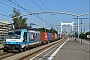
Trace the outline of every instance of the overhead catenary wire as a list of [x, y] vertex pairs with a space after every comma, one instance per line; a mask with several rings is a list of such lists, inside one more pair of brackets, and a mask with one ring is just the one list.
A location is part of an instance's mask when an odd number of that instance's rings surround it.
[[[2, 4], [11, 8], [15, 8], [2, 2], [0, 2], [0, 4]], [[0, 15], [11, 18], [9, 15], [1, 14]], [[2, 0], [6, 2], [8, 1]]]
[[7, 1], [9, 1], [17, 6], [30, 13], [31, 13], [31, 12], [27, 10], [18, 4], [17, 4], [10, 0]]
[[41, 20], [41, 19], [40, 18], [40, 20]]
[[15, 8], [4, 3], [0, 2], [2, 4], [7, 6], [11, 8]]
[[[34, 15], [36, 17], [43, 21], [45, 21], [38, 15], [39, 16]], [[25, 10], [26, 11], [24, 8], [17, 4], [13, 2], [14, 4], [15, 5], [16, 5]], [[3, 4], [11, 8], [15, 8], [8, 5], [1, 2]], [[11, 17], [6, 15], [1, 14], [0, 15], [8, 17]], [[35, 24], [36, 25], [42, 27], [42, 26]], [[6, 2], [8, 1], [3, 0]], [[47, 23], [49, 24], [48, 21]], [[27, 12], [29, 12], [28, 10]], [[10, 0], [10, 1], [11, 1], [12, 0]], [[51, 25], [51, 24], [50, 23], [50, 25]]]
[[51, 10], [47, 7], [46, 6], [41, 0], [39, 0], [49, 11]]
[[[50, 12], [50, 9], [40, 0], [39, 0], [43, 5], [43, 6], [49, 10]], [[57, 21], [56, 18], [55, 20]]]
[[9, 0], [2, 0], [5, 2], [13, 6], [15, 4], [10, 3], [10, 2], [7, 1]]
[[2, 14], [0, 14], [0, 15], [11, 18], [12, 17]]
[[60, 24], [58, 20], [57, 19], [55, 14], [52, 14], [55, 21]]
[[[11, 3], [5, 0], [3, 0], [4, 2], [8, 3], [8, 4], [5, 4], [5, 3], [0, 2], [2, 4], [6, 6], [7, 6], [13, 9], [18, 7], [15, 7], [15, 5], [13, 3]], [[20, 8], [19, 11], [21, 11]], [[8, 5], [8, 4], [10, 4]], [[14, 7], [13, 6], [14, 5]], [[22, 12], [24, 12], [22, 11]], [[10, 5], [11, 5], [11, 6]]]
[[41, 26], [35, 23], [36, 26], [42, 27], [44, 26]]
[[[20, 5], [10, 0], [7, 0], [14, 4], [15, 5], [28, 12], [28, 13], [32, 13], [23, 7], [21, 6]], [[34, 15], [35, 17], [39, 18], [40, 20], [44, 21], [39, 15], [38, 16]], [[41, 7], [38, 5], [34, 1], [32, 1], [33, 3], [36, 4], [38, 7]], [[47, 22], [49, 24], [51, 25], [51, 24]], [[45, 11], [45, 10], [43, 9]], [[38, 17], [39, 16], [39, 17]]]
[[[51, 10], [40, 0], [39, 0], [43, 5], [43, 6], [49, 10], [50, 12]], [[54, 17], [56, 17], [54, 13], [54, 16], [53, 16], [56, 22], [57, 20], [58, 24], [60, 22]], [[53, 14], [52, 13], [52, 15], [53, 15]]]
[[[45, 20], [41, 18], [40, 17], [39, 15], [38, 15], [40, 19], [43, 21]], [[49, 25], [53, 25], [51, 24], [46, 21], [44, 22], [48, 23]]]
[[44, 11], [46, 11], [44, 9], [37, 4], [32, 0], [30, 1], [32, 2], [37, 6]]
[[[49, 10], [50, 12], [50, 9], [40, 0], [39, 0], [43, 5], [43, 6]], [[57, 21], [56, 18], [55, 20]], [[54, 16], [54, 18], [55, 18], [55, 17]]]

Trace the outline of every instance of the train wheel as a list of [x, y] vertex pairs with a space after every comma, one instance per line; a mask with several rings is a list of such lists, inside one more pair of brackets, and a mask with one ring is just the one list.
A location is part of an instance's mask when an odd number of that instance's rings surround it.
[[7, 52], [7, 49], [5, 48], [3, 48], [3, 52]]
[[49, 41], [47, 41], [47, 44], [49, 44]]
[[35, 49], [36, 48], [39, 46], [35, 45]]
[[26, 51], [27, 50], [25, 46], [23, 50], [24, 51]]
[[23, 52], [23, 49], [19, 49], [19, 52]]

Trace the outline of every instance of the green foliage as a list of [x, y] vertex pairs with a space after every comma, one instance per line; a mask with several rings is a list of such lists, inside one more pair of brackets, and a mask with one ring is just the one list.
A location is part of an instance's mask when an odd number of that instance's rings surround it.
[[85, 32], [87, 33], [82, 33], [81, 32], [80, 37], [85, 38], [86, 38], [87, 35], [90, 35], [90, 32]]
[[[22, 18], [24, 17], [20, 16], [22, 14], [18, 11], [20, 10], [16, 10], [14, 7], [13, 14], [11, 14], [11, 17], [14, 19], [12, 19], [14, 23], [14, 27], [16, 28], [19, 27], [23, 28], [27, 28], [28, 26], [26, 22], [27, 18]], [[19, 16], [21, 17], [16, 17]], [[15, 17], [17, 18], [14, 18]]]
[[84, 34], [89, 35], [90, 35], [90, 32], [87, 32]]
[[57, 31], [55, 29], [51, 28], [50, 31], [52, 33], [57, 33]]
[[79, 36], [83, 38], [86, 37], [85, 33], [81, 33]]
[[[46, 32], [54, 33], [58, 33], [57, 32], [55, 29], [51, 28], [50, 30], [46, 29]], [[41, 32], [45, 32], [45, 28], [40, 28], [39, 31]]]
[[37, 30], [41, 31], [39, 32], [45, 32], [45, 28], [41, 28]]

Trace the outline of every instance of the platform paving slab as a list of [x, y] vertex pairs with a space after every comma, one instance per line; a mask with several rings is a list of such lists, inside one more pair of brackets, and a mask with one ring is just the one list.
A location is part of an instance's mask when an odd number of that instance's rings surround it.
[[84, 43], [83, 42], [81, 46], [80, 43], [76, 42], [74, 39], [70, 38], [69, 39], [69, 40], [59, 51], [54, 57], [52, 60], [90, 60], [89, 53], [90, 53], [89, 48], [89, 44]]

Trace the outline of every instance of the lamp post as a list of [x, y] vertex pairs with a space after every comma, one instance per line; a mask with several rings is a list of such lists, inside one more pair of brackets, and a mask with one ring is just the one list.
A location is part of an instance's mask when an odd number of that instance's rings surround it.
[[31, 19], [30, 20], [30, 25], [32, 22], [32, 14], [30, 14]]
[[[44, 23], [46, 27], [46, 13], [44, 13]], [[45, 27], [45, 31], [46, 33], [46, 29]]]
[[79, 16], [77, 16], [78, 24], [78, 42], [79, 40]]
[[[83, 22], [82, 24], [82, 18], [81, 21], [81, 35], [82, 33], [82, 26]], [[82, 34], [81, 36], [81, 46], [82, 44]]]

